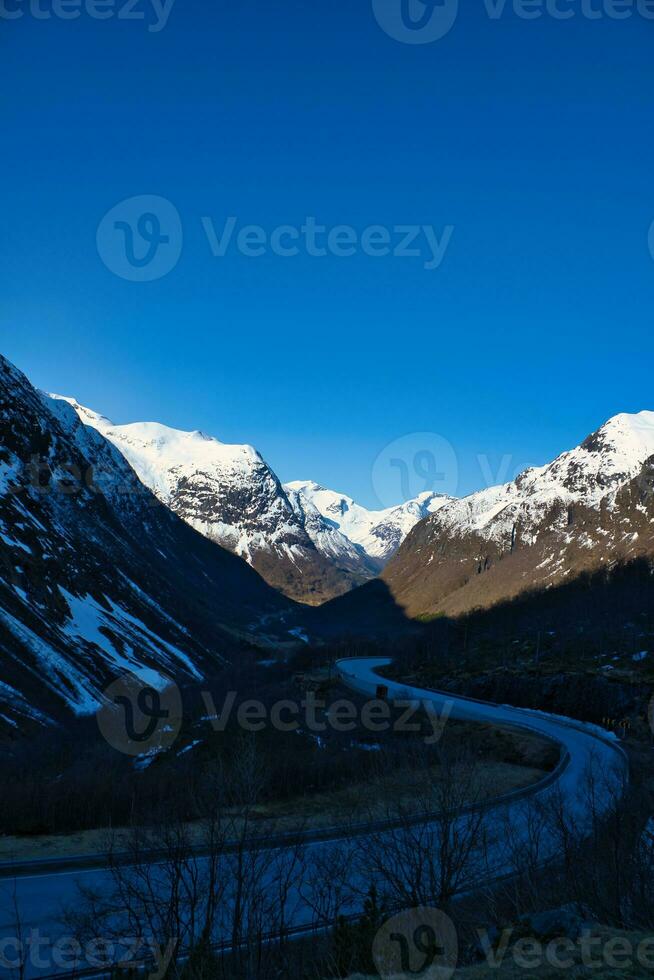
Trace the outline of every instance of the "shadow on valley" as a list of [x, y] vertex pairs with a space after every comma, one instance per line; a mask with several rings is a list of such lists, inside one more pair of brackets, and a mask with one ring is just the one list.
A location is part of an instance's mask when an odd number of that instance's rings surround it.
[[[227, 786], [238, 770], [245, 740], [254, 743], [262, 778], [260, 804], [281, 813], [303, 800], [307, 811], [324, 809], [326, 799], [351, 790], [354, 796], [376, 775], [382, 755], [386, 768], [400, 770], [413, 765], [406, 741], [370, 737], [366, 732], [317, 734], [304, 723], [295, 731], [281, 731], [265, 723], [259, 731], [245, 734], [236, 716], [239, 705], [251, 698], [262, 704], [268, 718], [271, 706], [289, 698], [300, 703], [312, 690], [329, 703], [348, 694], [339, 685], [334, 663], [340, 657], [364, 655], [393, 657], [389, 672], [420, 684], [488, 700], [535, 708], [591, 721], [647, 744], [652, 739], [646, 712], [654, 687], [654, 577], [647, 560], [577, 578], [566, 585], [521, 597], [455, 620], [440, 616], [426, 623], [408, 620], [380, 579], [311, 613], [310, 632], [321, 636], [319, 642], [244, 657], [204, 681], [182, 686], [183, 724], [171, 750], [138, 761], [119, 753], [101, 738], [94, 716], [69, 720], [68, 724], [4, 745], [5, 790], [0, 808], [0, 831], [9, 834], [57, 833], [145, 819], [174, 805], [188, 821], [196, 818], [208, 772]], [[235, 703], [224, 726], [216, 728], [230, 692], [235, 692]]]
[[[580, 576], [562, 586], [525, 593], [514, 599], [455, 619], [439, 615], [423, 621], [407, 620], [383, 581], [377, 580], [321, 608], [323, 618], [333, 617], [332, 629], [348, 635], [329, 645], [333, 657], [365, 654], [394, 657], [393, 675], [412, 676], [426, 685], [443, 687], [469, 696], [537, 708], [615, 727], [627, 719], [629, 728], [648, 738], [647, 707], [654, 688], [654, 575], [650, 561], [643, 559]], [[320, 659], [325, 654], [319, 648], [306, 655]]]
[[381, 639], [385, 637], [402, 635], [421, 631], [422, 624], [407, 617], [405, 611], [395, 600], [386, 582], [380, 578], [376, 578], [351, 591], [318, 607], [309, 609], [304, 617], [310, 632], [325, 640], [347, 637], [366, 637], [372, 639]]

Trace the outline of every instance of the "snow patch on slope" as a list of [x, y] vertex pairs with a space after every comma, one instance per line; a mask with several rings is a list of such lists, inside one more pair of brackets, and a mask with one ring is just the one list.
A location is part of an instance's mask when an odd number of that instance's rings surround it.
[[285, 485], [287, 491], [299, 494], [315, 508], [329, 524], [361, 549], [381, 567], [393, 554], [416, 523], [450, 502], [453, 498], [428, 491], [403, 504], [377, 511], [371, 511], [357, 503], [349, 496], [327, 489], [312, 481], [294, 481]]
[[[90, 595], [79, 597], [73, 595], [60, 585], [59, 589], [70, 609], [70, 617], [63, 630], [67, 635], [93, 644], [103, 652], [110, 663], [122, 671], [133, 673], [144, 681], [162, 689], [170, 680], [141, 662], [136, 651], [146, 652], [159, 662], [168, 663], [175, 673], [179, 666], [173, 662], [178, 661], [191, 676], [200, 679], [201, 675], [184, 653], [152, 632], [146, 625], [110, 599], [106, 599], [112, 611], [107, 611]], [[120, 637], [120, 644], [113, 642], [109, 635]]]
[[[611, 506], [619, 490], [640, 472], [644, 463], [654, 455], [654, 412], [644, 411], [633, 415], [621, 414], [612, 418], [575, 448], [565, 452], [545, 466], [527, 469], [512, 482], [479, 491], [459, 500], [450, 501], [439, 510], [437, 519], [440, 527], [459, 532], [475, 532], [497, 541], [506, 539], [514, 525], [519, 524], [528, 537], [530, 525], [536, 528], [549, 509], [556, 505], [571, 506], [577, 504], [597, 508], [603, 502]], [[561, 520], [566, 521], [566, 515], [562, 514]]]

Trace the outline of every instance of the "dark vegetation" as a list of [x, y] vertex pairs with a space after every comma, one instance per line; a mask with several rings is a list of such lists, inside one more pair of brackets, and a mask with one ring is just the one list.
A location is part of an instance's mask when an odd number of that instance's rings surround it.
[[[517, 599], [458, 620], [440, 618], [422, 626], [419, 632], [371, 641], [355, 638], [326, 646], [302, 648], [290, 662], [264, 667], [252, 663], [230, 669], [207, 686], [218, 713], [229, 690], [239, 691], [239, 699], [256, 698], [268, 705], [287, 697], [299, 702], [307, 695], [291, 683], [293, 673], [331, 665], [339, 656], [384, 655], [394, 657], [392, 672], [424, 684], [483, 698], [539, 708], [603, 724], [644, 743], [651, 740], [647, 705], [654, 689], [654, 581], [650, 565], [645, 561], [582, 577], [567, 585]], [[236, 706], [225, 732], [215, 732], [206, 717], [210, 713], [197, 688], [186, 689], [184, 727], [172, 750], [140, 769], [100, 739], [94, 718], [8, 746], [4, 754], [5, 789], [0, 800], [0, 832], [14, 834], [55, 833], [148, 820], [161, 808], [173, 808], [186, 820], [196, 819], [198, 788], [217, 765], [228, 770], [242, 734], [236, 721]], [[264, 802], [292, 801], [366, 782], [378, 770], [380, 750], [391, 768], [409, 766], [406, 738], [362, 733], [279, 732], [268, 725], [253, 738], [270, 776]], [[509, 746], [496, 743], [490, 757], [520, 762]], [[326, 698], [332, 701], [344, 694], [333, 687]], [[379, 751], [366, 750], [371, 741], [381, 746]]]
[[[117, 896], [127, 897], [126, 915], [143, 918], [141, 896], [149, 895], [147, 925], [162, 947], [170, 934], [180, 937], [167, 976], [187, 980], [266, 980], [279, 977], [332, 978], [376, 973], [372, 953], [379, 928], [399, 910], [429, 906], [443, 910], [455, 924], [459, 943], [458, 964], [465, 977], [488, 976], [479, 931], [496, 950], [504, 933], [507, 948], [523, 937], [542, 942], [566, 937], [574, 942], [584, 930], [602, 925], [605, 942], [620, 931], [649, 932], [654, 928], [654, 837], [648, 818], [653, 799], [638, 779], [629, 787], [605, 772], [590, 769], [580, 780], [579, 789], [585, 798], [584, 810], [593, 814], [591, 833], [556, 793], [544, 801], [533, 799], [515, 821], [509, 812], [490, 836], [478, 811], [453, 820], [444, 805], [440, 817], [426, 824], [402, 823], [402, 810], [389, 803], [401, 822], [394, 833], [373, 833], [353, 841], [343, 839], [326, 848], [249, 849], [247, 861], [228, 853], [214, 818], [222, 805], [217, 793], [205, 795], [204, 824], [212, 845], [209, 862], [198, 863], [181, 826], [169, 817], [147, 837], [168, 855], [158, 870], [139, 857], [139, 837], [134, 836], [134, 863], [111, 866], [116, 895], [108, 898], [104, 909], [93, 894], [83, 892], [71, 923], [82, 938], [105, 934]], [[229, 797], [247, 820], [261, 787], [261, 763], [246, 749]], [[450, 776], [439, 784], [444, 803], [455, 803], [461, 791], [460, 762], [474, 781], [476, 762], [452, 754]], [[290, 882], [300, 882], [309, 936], [297, 944], [287, 929], [294, 899]], [[481, 872], [500, 839], [510, 877], [479, 884]], [[219, 947], [208, 939], [213, 933], [234, 937], [239, 946]], [[647, 972], [604, 971], [597, 976], [647, 976]], [[171, 890], [161, 884], [162, 868], [164, 881], [186, 881], [188, 888]], [[215, 873], [227, 860], [230, 877]], [[535, 970], [528, 975], [552, 977], [551, 973]], [[500, 976], [522, 976], [510, 970]], [[584, 971], [562, 975], [587, 976]], [[602, 946], [595, 949], [601, 963]], [[239, 902], [230, 899], [233, 888]]]
[[[267, 775], [258, 799], [262, 820], [271, 804], [292, 814], [316, 796], [352, 789], [346, 805], [357, 806], [357, 792], [384, 773], [410, 774], [437, 763], [436, 744], [424, 747], [424, 736], [434, 733], [423, 714], [414, 720], [422, 729], [415, 732], [391, 731], [392, 720], [400, 717], [404, 709], [392, 707], [388, 731], [372, 732], [361, 725], [361, 710], [366, 701], [340, 687], [327, 669], [322, 691], [308, 692], [293, 682], [294, 667], [300, 670], [307, 657], [303, 653], [293, 663], [232, 669], [210, 684], [184, 689], [183, 727], [171, 748], [152, 758], [136, 759], [122, 754], [102, 739], [95, 718], [80, 719], [66, 729], [49, 730], [9, 746], [4, 755], [5, 788], [0, 799], [0, 833], [14, 835], [58, 834], [108, 826], [149, 825], [162, 813], [173, 814], [184, 822], [201, 818], [203, 788], [219, 776], [229, 783], [246, 738], [251, 741]], [[445, 727], [444, 745], [464, 740], [476, 757], [539, 769], [551, 768], [557, 762], [550, 745], [536, 740], [515, 739], [511, 734], [479, 727], [450, 723]], [[351, 731], [339, 731], [324, 723], [325, 714], [336, 701], [345, 698], [357, 708], [356, 727]], [[265, 705], [267, 721], [259, 732], [245, 733], [239, 722], [238, 706], [253, 698]], [[279, 731], [269, 722], [271, 705], [289, 699], [299, 706], [297, 731]], [[239, 692], [224, 730], [215, 730], [216, 716], [222, 714], [228, 693]], [[309, 731], [302, 703], [307, 698], [316, 700], [315, 722], [326, 730]]]
[[[421, 628], [369, 641], [356, 637], [330, 645], [329, 657], [368, 655], [393, 657], [390, 674], [470, 696], [565, 714], [617, 729], [627, 721], [627, 733], [649, 741], [648, 704], [654, 690], [654, 575], [650, 561], [641, 560], [582, 576], [560, 587], [525, 594], [508, 602], [455, 619], [442, 616], [421, 624]], [[323, 650], [307, 650], [304, 655], [307, 662], [324, 657]]]

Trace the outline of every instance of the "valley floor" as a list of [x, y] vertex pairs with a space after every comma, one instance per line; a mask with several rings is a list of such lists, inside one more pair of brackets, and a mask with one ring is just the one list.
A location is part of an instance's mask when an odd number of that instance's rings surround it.
[[[427, 774], [423, 771], [401, 772], [327, 793], [316, 793], [293, 800], [259, 805], [253, 815], [255, 835], [257, 822], [261, 824], [262, 833], [269, 833], [272, 824], [276, 833], [346, 826], [350, 823], [384, 819], [387, 815], [387, 800], [391, 798], [411, 809], [411, 801], [423, 787]], [[118, 852], [126, 847], [131, 832], [124, 828], [101, 827], [69, 834], [56, 834], [21, 836], [7, 835], [0, 837], [0, 864], [15, 861], [48, 860], [106, 853], [111, 845]], [[547, 747], [541, 755], [543, 767], [497, 760], [485, 762], [480, 774], [482, 782], [475, 792], [476, 803], [535, 784], [546, 775]], [[204, 832], [203, 824], [189, 823], [190, 837], [200, 843]], [[438, 766], [434, 766], [428, 774], [436, 786], [438, 779]], [[229, 826], [236, 829], [237, 823], [232, 819]]]

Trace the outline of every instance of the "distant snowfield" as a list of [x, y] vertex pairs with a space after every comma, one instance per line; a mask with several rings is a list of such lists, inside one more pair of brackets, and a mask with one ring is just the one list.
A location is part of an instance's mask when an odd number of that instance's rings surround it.
[[348, 496], [323, 487], [312, 481], [294, 481], [284, 485], [288, 489], [298, 492], [312, 504], [324, 518], [351, 541], [363, 548], [367, 555], [383, 564], [395, 552], [406, 536], [418, 521], [438, 510], [454, 498], [448, 496], [427, 491], [403, 504], [377, 511], [368, 510]]
[[305, 533], [321, 554], [336, 564], [346, 562], [373, 575], [392, 556], [414, 525], [453, 498], [428, 492], [395, 507], [377, 511], [368, 510], [348, 496], [322, 487], [311, 481], [296, 481], [282, 485], [260, 453], [248, 444], [227, 444], [198, 430], [186, 432], [155, 422], [138, 422], [115, 426], [109, 419], [68, 397], [50, 394], [50, 398], [69, 403], [83, 423], [99, 432], [118, 449], [142, 481], [157, 497], [199, 531], [251, 562], [254, 553], [261, 550], [277, 550], [293, 561], [302, 557], [297, 542], [289, 544], [289, 536]]

